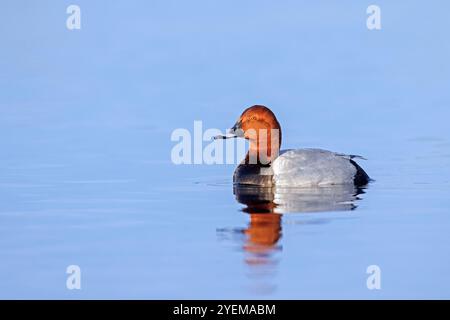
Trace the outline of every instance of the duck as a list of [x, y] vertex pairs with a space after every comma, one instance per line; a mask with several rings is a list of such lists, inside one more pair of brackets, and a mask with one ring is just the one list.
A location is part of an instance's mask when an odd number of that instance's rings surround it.
[[254, 105], [244, 110], [226, 136], [220, 136], [224, 139], [233, 138], [243, 138], [249, 140], [249, 149], [245, 157], [235, 170], [233, 176], [233, 184], [239, 186], [278, 187], [316, 187], [338, 185], [352, 185], [358, 187], [365, 186], [372, 180], [356, 161], [356, 159], [366, 159], [360, 156], [339, 153], [321, 149], [309, 148], [280, 150], [282, 138], [281, 126], [275, 115], [268, 107], [261, 105]]

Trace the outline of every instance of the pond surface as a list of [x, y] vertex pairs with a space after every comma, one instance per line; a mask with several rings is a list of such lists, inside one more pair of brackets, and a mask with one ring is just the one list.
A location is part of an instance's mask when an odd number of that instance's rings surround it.
[[[105, 2], [78, 1], [82, 11], [82, 30], [67, 31], [65, 9], [71, 2], [47, 1], [31, 4], [14, 0], [0, 9], [0, 71], [0, 298], [85, 298], [189, 299], [414, 298], [450, 298], [450, 90], [450, 55], [448, 5], [378, 1], [382, 11], [382, 30], [370, 31], [365, 27], [366, 8], [347, 1], [342, 4], [289, 2], [282, 5], [257, 1], [245, 3], [229, 1], [216, 6], [209, 2], [169, 3], [164, 1]], [[310, 189], [276, 190], [233, 189], [232, 180], [234, 165], [174, 165], [171, 160], [171, 133], [179, 127], [192, 131], [195, 119], [203, 121], [203, 128], [229, 129], [243, 109], [253, 104], [266, 104], [275, 112], [283, 130], [283, 148], [315, 147], [364, 156], [367, 160], [357, 161], [375, 181], [360, 191], [345, 187]], [[81, 290], [66, 289], [66, 267], [77, 264], [81, 270]], [[368, 290], [366, 269], [373, 264], [381, 269], [381, 290]]]

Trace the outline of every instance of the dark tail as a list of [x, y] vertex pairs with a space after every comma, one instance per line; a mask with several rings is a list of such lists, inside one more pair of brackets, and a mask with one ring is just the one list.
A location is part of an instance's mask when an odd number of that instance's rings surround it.
[[358, 187], [366, 185], [371, 181], [371, 179], [368, 175], [355, 161], [350, 159], [351, 164], [354, 165], [357, 171], [354, 177], [354, 182], [355, 186], [359, 186]]

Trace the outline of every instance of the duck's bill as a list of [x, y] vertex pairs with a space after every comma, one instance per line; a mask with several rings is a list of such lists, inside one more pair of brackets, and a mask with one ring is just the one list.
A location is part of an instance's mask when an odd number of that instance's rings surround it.
[[226, 135], [218, 135], [213, 137], [214, 140], [222, 139], [226, 139], [237, 138], [238, 136], [234, 134], [228, 134]]
[[219, 135], [214, 137], [213, 139], [215, 140], [220, 139], [226, 139], [239, 138], [243, 138], [244, 136], [244, 132], [238, 125], [238, 123], [237, 123], [230, 129], [229, 129], [227, 134], [219, 134]]
[[212, 138], [215, 140], [220, 139], [229, 139], [233, 138], [244, 137], [244, 132], [241, 127], [242, 123], [239, 119], [234, 125], [233, 127], [229, 129], [227, 134], [225, 135], [218, 135]]

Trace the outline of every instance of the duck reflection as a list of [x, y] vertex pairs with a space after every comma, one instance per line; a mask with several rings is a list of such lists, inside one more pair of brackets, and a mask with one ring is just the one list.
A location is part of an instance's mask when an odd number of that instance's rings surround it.
[[357, 207], [355, 202], [359, 199], [358, 195], [364, 193], [364, 189], [360, 188], [356, 188], [352, 185], [342, 185], [325, 187], [303, 188], [269, 188], [250, 186], [239, 186], [235, 185], [233, 189], [236, 200], [240, 203], [246, 206], [242, 211], [249, 213], [276, 213], [280, 214], [289, 213], [299, 213], [354, 210]]
[[[245, 206], [242, 211], [248, 214], [250, 220], [245, 229], [233, 229], [245, 236], [238, 238], [245, 253], [245, 264], [251, 266], [250, 274], [252, 277], [264, 275], [264, 278], [274, 274], [279, 258], [278, 252], [282, 250], [280, 242], [282, 235], [282, 216], [289, 213], [307, 213], [331, 211], [345, 211], [357, 209], [356, 202], [364, 191], [363, 189], [345, 185], [328, 187], [302, 188], [273, 188], [235, 185], [233, 189], [237, 201]], [[266, 291], [272, 292], [276, 289], [274, 285], [259, 283], [257, 292]]]
[[342, 185], [342, 186], [307, 188], [269, 188], [250, 186], [234, 186], [234, 192], [237, 201], [245, 206], [242, 210], [250, 215], [250, 221], [244, 233], [247, 237], [244, 246], [245, 251], [261, 254], [276, 248], [276, 245], [281, 237], [282, 231], [281, 222], [283, 213], [290, 213], [336, 211], [354, 210], [357, 207], [355, 201], [359, 199], [358, 195], [364, 192], [362, 189], [351, 186]]

